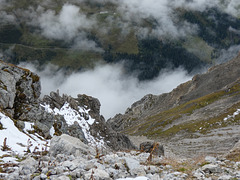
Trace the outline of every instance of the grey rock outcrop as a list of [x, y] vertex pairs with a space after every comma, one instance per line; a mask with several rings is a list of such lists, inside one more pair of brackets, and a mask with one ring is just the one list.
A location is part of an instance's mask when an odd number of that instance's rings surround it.
[[[52, 109], [56, 108], [61, 109], [61, 108], [65, 103], [69, 103], [70, 107], [78, 112], [79, 111], [79, 107], [83, 107], [88, 110], [88, 113], [84, 112], [79, 113], [81, 117], [87, 121], [91, 118], [89, 116], [94, 119], [94, 123], [89, 125], [90, 128], [89, 131], [92, 136], [97, 138], [101, 137], [103, 138], [105, 143], [110, 147], [115, 150], [126, 149], [134, 149], [136, 148], [131, 142], [127, 136], [120, 133], [115, 132], [106, 122], [103, 116], [100, 115], [100, 104], [99, 100], [90, 96], [84, 95], [79, 94], [76, 98], [63, 94], [61, 97], [58, 92], [52, 92], [51, 91], [50, 96], [44, 96], [43, 100], [42, 101], [43, 104], [49, 104], [51, 108]], [[60, 134], [65, 133], [70, 135], [81, 139], [85, 142], [83, 135], [81, 132], [81, 127], [78, 126], [77, 123], [73, 123], [75, 124], [71, 126], [71, 128], [68, 126], [62, 127], [62, 125], [60, 129], [55, 128]], [[75, 132], [80, 132], [78, 133]]]
[[[1, 95], [0, 103], [0, 107], [3, 111], [7, 112], [9, 116], [13, 119], [24, 122], [25, 121], [32, 122], [36, 124], [34, 126], [36, 131], [41, 135], [46, 138], [50, 138], [51, 137], [49, 132], [54, 122], [54, 118], [51, 114], [47, 113], [40, 108], [39, 99], [41, 91], [40, 80], [39, 76], [32, 72], [27, 69], [22, 68], [17, 66], [0, 61], [0, 97]], [[19, 129], [24, 129], [24, 123], [16, 123]]]
[[0, 107], [3, 109], [8, 109], [13, 116], [15, 117], [15, 116], [19, 117], [20, 113], [19, 111], [22, 109], [21, 105], [25, 105], [32, 103], [37, 103], [40, 95], [41, 88], [39, 78], [39, 76], [26, 69], [20, 68], [14, 65], [5, 63], [6, 62], [0, 61], [0, 97], [1, 95], [0, 103]]

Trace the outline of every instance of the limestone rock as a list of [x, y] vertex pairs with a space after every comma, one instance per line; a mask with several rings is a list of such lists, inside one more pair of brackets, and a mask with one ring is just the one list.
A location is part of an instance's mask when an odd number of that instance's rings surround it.
[[55, 156], [59, 154], [72, 155], [77, 156], [75, 157], [80, 156], [83, 154], [85, 155], [90, 154], [94, 154], [94, 149], [88, 146], [78, 139], [65, 134], [60, 135], [62, 136], [54, 136], [51, 140], [51, 144], [50, 149], [49, 151], [50, 155]]
[[206, 164], [208, 165], [204, 165], [202, 168], [202, 170], [206, 173], [220, 173], [222, 171], [219, 167], [218, 165], [210, 164]]
[[38, 163], [34, 158], [30, 157], [27, 158], [27, 159], [21, 162], [19, 166], [20, 172], [20, 174], [24, 175], [28, 175], [31, 174], [36, 171], [36, 170]]
[[11, 64], [8, 64], [2, 61], [0, 61], [0, 96], [2, 97], [0, 100], [0, 107], [4, 109], [9, 108], [9, 109], [13, 109], [16, 114], [22, 103], [36, 103], [40, 95], [41, 88], [39, 78], [40, 77], [26, 69], [21, 68]]

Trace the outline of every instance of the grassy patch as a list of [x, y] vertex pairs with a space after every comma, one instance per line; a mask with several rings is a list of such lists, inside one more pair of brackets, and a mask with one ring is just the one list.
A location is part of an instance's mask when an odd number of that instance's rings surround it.
[[96, 52], [89, 51], [73, 50], [68, 50], [60, 49], [58, 50], [57, 51], [57, 55], [50, 61], [51, 63], [59, 66], [60, 67], [70, 68], [73, 69], [78, 70], [82, 68], [93, 68], [95, 64], [101, 60], [101, 54]]
[[231, 155], [230, 153], [226, 158], [229, 160], [237, 162], [240, 162], [240, 153], [239, 149], [237, 150], [236, 150], [232, 152], [231, 151]]
[[214, 48], [207, 44], [202, 38], [198, 37], [190, 37], [183, 43], [183, 47], [187, 49], [190, 53], [192, 53], [202, 60], [206, 62], [211, 62], [212, 56], [214, 49]]

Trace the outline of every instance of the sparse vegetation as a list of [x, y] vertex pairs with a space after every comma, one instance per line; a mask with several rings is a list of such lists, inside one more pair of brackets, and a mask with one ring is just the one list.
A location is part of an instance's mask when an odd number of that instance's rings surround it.
[[3, 141], [3, 145], [1, 147], [2, 152], [3, 151], [8, 151], [12, 149], [7, 145], [7, 138], [5, 137]]
[[143, 134], [147, 136], [154, 137], [166, 137], [177, 133], [184, 130], [185, 132], [194, 133], [194, 132], [205, 133], [212, 129], [218, 128], [220, 127], [224, 127], [230, 124], [239, 124], [240, 116], [236, 116], [234, 119], [230, 119], [225, 122], [224, 119], [227, 115], [232, 114], [240, 107], [240, 103], [235, 104], [231, 107], [227, 109], [225, 113], [217, 115], [217, 116], [210, 118], [206, 120], [200, 119], [196, 120], [192, 120], [184, 123], [180, 123], [176, 125], [171, 125], [178, 119], [185, 116], [190, 116], [195, 110], [200, 109], [213, 103], [218, 101], [218, 100], [239, 95], [240, 93], [240, 85], [238, 81], [227, 90], [218, 91], [191, 101], [185, 103], [168, 110], [162, 112], [153, 116], [147, 117], [149, 118], [139, 124], [135, 123], [132, 127], [124, 129], [124, 132], [131, 134]]

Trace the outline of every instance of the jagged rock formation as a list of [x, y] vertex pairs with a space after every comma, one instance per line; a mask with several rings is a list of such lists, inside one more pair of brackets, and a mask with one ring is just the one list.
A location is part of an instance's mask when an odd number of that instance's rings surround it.
[[[89, 130], [90, 134], [94, 137], [102, 137], [107, 145], [115, 150], [124, 149], [129, 149], [135, 148], [130, 141], [127, 136], [113, 131], [111, 127], [107, 124], [103, 116], [100, 115], [100, 103], [98, 99], [85, 95], [81, 95], [79, 94], [77, 98], [73, 98], [67, 95], [60, 96], [59, 93], [51, 92], [49, 96], [44, 96], [42, 103], [45, 104], [49, 104], [51, 109], [56, 109], [54, 108], [61, 109], [67, 102], [74, 111], [79, 113], [79, 107], [83, 107], [86, 111], [80, 111], [80, 117], [82, 117], [88, 122], [90, 118], [94, 119], [94, 123], [89, 123]], [[55, 121], [54, 125], [55, 131], [61, 133], [59, 134], [66, 133], [72, 136], [76, 137], [85, 141], [84, 134], [77, 135], [77, 131], [79, 134], [81, 131], [81, 127], [76, 123], [69, 126], [63, 125], [62, 121]], [[74, 129], [79, 129], [75, 132]]]
[[[92, 143], [95, 145], [108, 146], [115, 150], [124, 149], [131, 149], [135, 148], [130, 141], [127, 136], [115, 132], [110, 126], [106, 124], [104, 117], [100, 115], [100, 102], [95, 98], [84, 95], [80, 95], [76, 98], [72, 98], [71, 96], [64, 95], [60, 96], [58, 92], [52, 92], [49, 96], [45, 96], [41, 101], [40, 97], [40, 77], [26, 69], [25, 69], [0, 61], [0, 112], [2, 112], [13, 120], [15, 125], [21, 131], [32, 134], [37, 134], [45, 138], [49, 139], [56, 135], [67, 134], [77, 138], [86, 143]], [[28, 122], [33, 127], [29, 130], [25, 129]], [[4, 128], [2, 126], [0, 130]]]
[[156, 140], [164, 141], [173, 146], [173, 150], [178, 146], [184, 147], [175, 150], [187, 155], [197, 153], [220, 153], [225, 152], [231, 148], [239, 139], [240, 119], [238, 109], [240, 106], [240, 58], [240, 53], [236, 58], [224, 64], [218, 65], [209, 69], [207, 73], [194, 76], [192, 80], [180, 85], [171, 92], [160, 95], [147, 95], [127, 109], [125, 114], [118, 114], [107, 122], [117, 131], [133, 135], [144, 135]]

